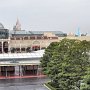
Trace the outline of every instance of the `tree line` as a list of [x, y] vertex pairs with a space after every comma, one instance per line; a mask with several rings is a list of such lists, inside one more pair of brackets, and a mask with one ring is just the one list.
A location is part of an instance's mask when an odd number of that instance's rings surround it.
[[45, 52], [41, 60], [41, 63], [42, 69], [44, 73], [44, 74], [48, 75], [48, 76], [51, 80], [51, 82], [49, 84], [55, 88], [57, 89], [55, 90], [90, 90], [90, 71], [89, 73], [90, 69], [90, 41], [83, 40], [83, 41], [78, 40], [74, 39], [64, 39], [59, 42], [52, 42], [45, 50]]

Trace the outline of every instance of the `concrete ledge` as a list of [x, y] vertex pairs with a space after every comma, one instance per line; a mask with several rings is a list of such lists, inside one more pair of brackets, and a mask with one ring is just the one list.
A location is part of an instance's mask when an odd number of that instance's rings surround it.
[[48, 90], [52, 90], [45, 84], [44, 85]]
[[6, 76], [0, 76], [0, 79], [9, 79], [22, 78], [36, 78], [34, 77], [39, 78], [48, 77], [45, 75], [31, 75], [29, 76], [10, 76], [4, 77]]

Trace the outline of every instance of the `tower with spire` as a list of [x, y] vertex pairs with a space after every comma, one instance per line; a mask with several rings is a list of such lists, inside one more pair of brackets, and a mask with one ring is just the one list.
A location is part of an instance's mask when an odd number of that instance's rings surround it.
[[13, 30], [21, 30], [21, 25], [18, 18], [17, 19], [16, 24], [13, 28]]
[[80, 31], [80, 27], [78, 27], [76, 34], [76, 36], [81, 36]]

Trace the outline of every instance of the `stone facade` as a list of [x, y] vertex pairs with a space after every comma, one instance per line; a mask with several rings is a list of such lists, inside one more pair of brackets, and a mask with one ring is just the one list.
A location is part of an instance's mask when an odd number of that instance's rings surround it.
[[54, 38], [56, 37], [52, 38], [54, 37], [41, 38], [35, 37], [32, 39], [31, 40], [29, 36], [27, 39], [23, 38], [24, 39], [20, 38], [14, 38], [4, 39], [0, 39], [0, 52], [2, 53], [6, 53], [10, 52], [15, 53], [15, 52], [19, 53], [23, 52], [21, 53], [26, 52], [30, 52], [36, 50], [44, 49], [48, 46], [50, 46], [48, 45], [52, 42], [57, 42], [65, 38], [72, 39], [85, 40], [90, 41], [90, 36], [85, 36], [75, 37], [71, 37], [67, 36], [69, 37], [60, 37]]

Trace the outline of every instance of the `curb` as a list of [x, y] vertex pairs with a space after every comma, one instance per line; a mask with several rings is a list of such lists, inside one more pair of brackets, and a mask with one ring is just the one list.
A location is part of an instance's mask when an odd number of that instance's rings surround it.
[[39, 75], [37, 76], [14, 76], [8, 77], [10, 76], [6, 77], [0, 77], [0, 79], [12, 79], [25, 78], [32, 78], [36, 77], [37, 78], [42, 78], [47, 76], [45, 75]]
[[51, 90], [49, 87], [44, 84], [45, 87], [49, 90]]

